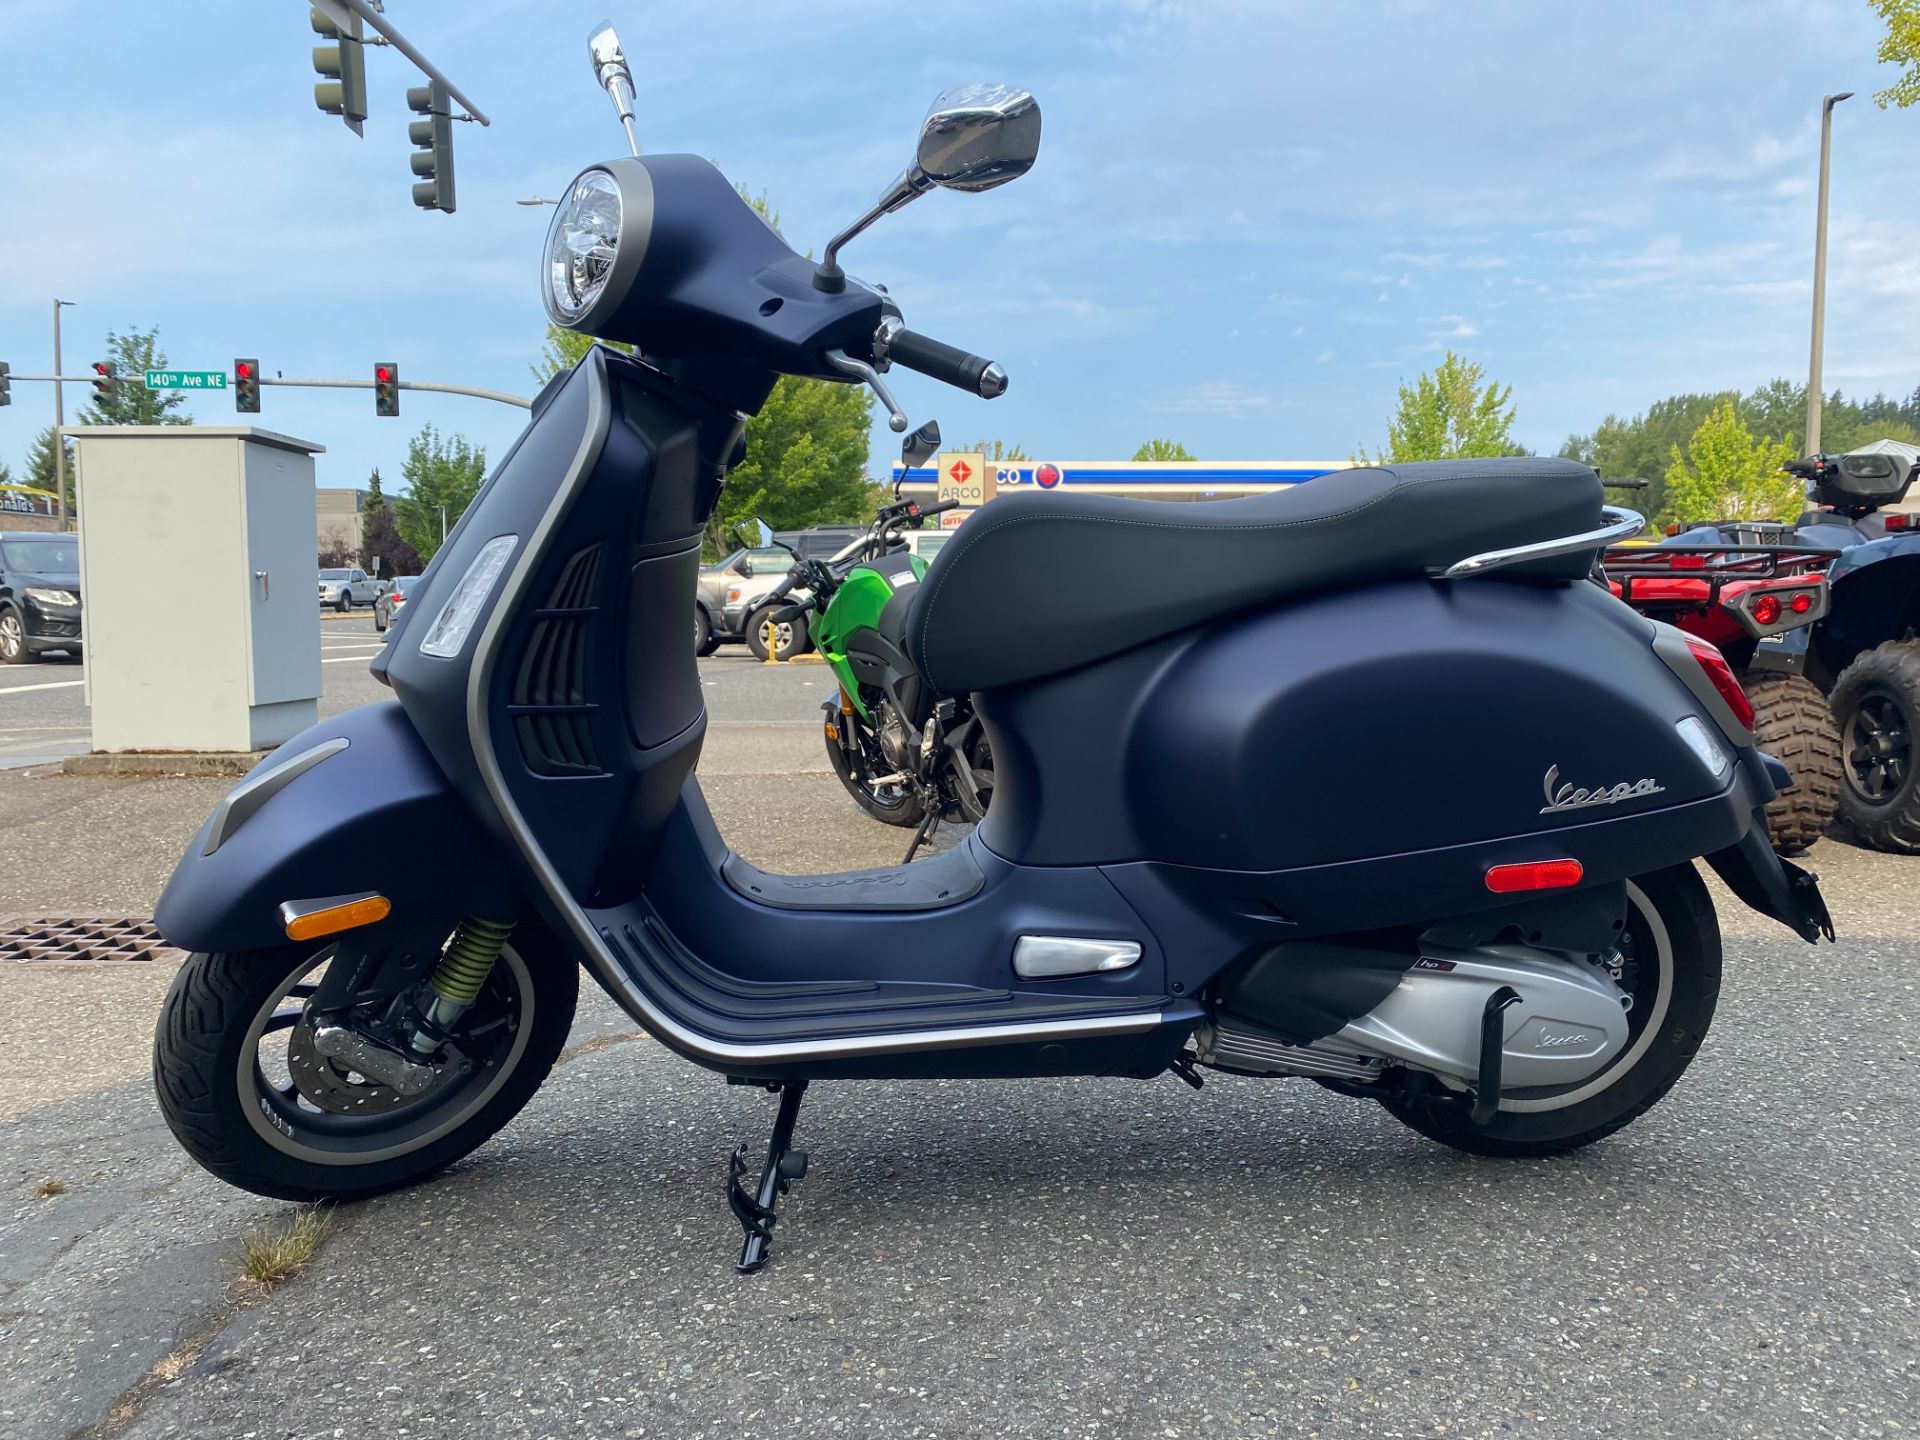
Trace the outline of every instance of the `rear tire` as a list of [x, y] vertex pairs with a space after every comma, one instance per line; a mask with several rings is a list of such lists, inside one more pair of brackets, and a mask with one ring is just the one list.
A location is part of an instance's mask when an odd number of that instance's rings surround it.
[[719, 649], [720, 641], [714, 634], [710, 618], [704, 609], [696, 607], [694, 626], [694, 648], [697, 658], [705, 658]]
[[[777, 655], [779, 660], [786, 661], [805, 651], [808, 645], [808, 629], [805, 617], [801, 615], [789, 622], [782, 622], [778, 627]], [[746, 627], [747, 642], [756, 659], [763, 662], [767, 660], [768, 650], [765, 635], [770, 616], [781, 606], [768, 605], [763, 607], [749, 616]]]
[[1783, 854], [1801, 854], [1823, 834], [1836, 813], [1843, 784], [1843, 764], [1840, 733], [1824, 696], [1812, 682], [1801, 676], [1766, 672], [1747, 672], [1740, 679], [1756, 715], [1754, 730], [1757, 747], [1783, 761], [1795, 784], [1767, 805], [1766, 817], [1772, 844]]
[[1872, 848], [1893, 853], [1920, 854], [1920, 772], [1916, 772], [1916, 724], [1920, 722], [1920, 643], [1892, 640], [1860, 655], [1841, 673], [1829, 698], [1842, 744], [1842, 782], [1838, 798], [1840, 815], [1858, 838]]
[[[569, 954], [545, 933], [523, 923], [495, 965], [496, 977], [505, 966], [519, 1006], [514, 1043], [506, 1048], [502, 1072], [444, 1085], [387, 1116], [355, 1115], [345, 1122], [360, 1129], [327, 1142], [304, 1140], [301, 1123], [340, 1126], [340, 1119], [295, 1104], [278, 1108], [269, 1100], [261, 1019], [289, 995], [288, 985], [321, 961], [331, 946], [293, 945], [258, 951], [191, 955], [164, 1000], [155, 1035], [154, 1078], [163, 1117], [188, 1154], [216, 1177], [253, 1193], [297, 1201], [362, 1199], [424, 1179], [483, 1144], [522, 1108], [552, 1067], [569, 1032], [577, 996], [578, 968]], [[450, 1127], [437, 1129], [436, 1106], [452, 1110]]]
[[1485, 1126], [1474, 1126], [1461, 1099], [1396, 1096], [1380, 1102], [1397, 1118], [1426, 1137], [1470, 1154], [1513, 1159], [1564, 1154], [1605, 1138], [1645, 1113], [1667, 1094], [1693, 1059], [1713, 1017], [1720, 983], [1722, 953], [1717, 922], [1708, 892], [1690, 863], [1631, 881], [1628, 933], [1634, 938], [1635, 964], [1660, 964], [1658, 984], [1648, 996], [1648, 1018], [1614, 1066], [1562, 1097], [1502, 1101], [1501, 1111]]

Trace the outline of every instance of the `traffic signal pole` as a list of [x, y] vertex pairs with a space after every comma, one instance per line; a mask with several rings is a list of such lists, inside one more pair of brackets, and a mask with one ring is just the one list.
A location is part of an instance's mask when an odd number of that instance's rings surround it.
[[53, 299], [53, 326], [54, 394], [56, 410], [56, 420], [53, 438], [57, 521], [60, 531], [64, 533], [68, 517], [65, 490], [64, 440], [60, 434], [64, 421], [63, 393], [61, 386], [61, 309], [74, 304], [57, 299]]
[[[483, 399], [524, 408], [531, 408], [531, 399], [492, 389], [444, 383], [399, 380], [394, 382], [399, 390], [445, 393]], [[370, 390], [375, 389], [377, 382], [373, 380], [263, 378], [258, 383], [264, 386], [287, 386], [317, 388], [344, 388]], [[15, 379], [32, 379], [40, 377], [19, 377]]]

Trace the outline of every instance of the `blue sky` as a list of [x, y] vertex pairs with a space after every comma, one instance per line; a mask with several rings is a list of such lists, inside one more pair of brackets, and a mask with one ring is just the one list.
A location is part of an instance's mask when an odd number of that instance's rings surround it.
[[[452, 380], [528, 393], [543, 325], [535, 274], [549, 211], [514, 206], [624, 146], [585, 60], [586, 31], [610, 13], [638, 75], [641, 140], [650, 151], [697, 151], [776, 205], [790, 241], [815, 251], [900, 168], [927, 100], [960, 79], [999, 78], [1034, 89], [1046, 113], [1042, 158], [1028, 178], [986, 196], [933, 195], [850, 246], [849, 269], [889, 285], [914, 327], [1002, 359], [1014, 386], [991, 404], [905, 374], [898, 388], [916, 422], [936, 416], [951, 441], [999, 435], [1044, 458], [1122, 458], [1149, 434], [1176, 437], [1204, 459], [1339, 458], [1382, 441], [1396, 386], [1456, 347], [1514, 386], [1520, 438], [1538, 449], [1670, 393], [1805, 376], [1819, 96], [1857, 90], [1836, 112], [1827, 363], [1830, 387], [1906, 392], [1920, 382], [1920, 115], [1875, 108], [1877, 23], [1863, 0], [1740, 0], [1736, 3], [1285, 3], [1281, 0], [978, 0], [939, 7], [847, 0], [629, 4], [616, 0], [389, 0], [388, 13], [494, 120], [456, 128], [458, 214], [419, 213], [409, 204], [404, 89], [418, 78], [395, 52], [369, 54], [373, 116], [361, 141], [312, 106], [306, 4], [280, 0], [153, 5], [4, 0], [0, 60], [0, 358], [35, 374], [50, 364], [50, 297], [79, 301], [66, 320], [68, 369], [83, 369], [107, 328], [157, 324], [175, 366], [223, 368], [239, 353], [289, 375], [362, 377], [388, 358], [410, 379]], [[324, 443], [320, 484], [358, 484], [375, 464], [396, 480], [407, 438], [427, 420], [504, 453], [518, 413], [477, 401], [406, 394], [401, 420], [376, 420], [370, 393], [267, 390], [260, 424]], [[52, 409], [47, 387], [19, 384], [0, 418], [0, 456], [16, 467]], [[232, 423], [230, 397], [190, 401], [201, 422]], [[884, 468], [897, 442], [877, 428], [873, 468]]]

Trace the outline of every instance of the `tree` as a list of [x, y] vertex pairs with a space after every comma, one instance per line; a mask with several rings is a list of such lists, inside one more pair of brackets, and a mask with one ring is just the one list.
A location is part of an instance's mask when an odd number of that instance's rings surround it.
[[1449, 351], [1433, 373], [1423, 373], [1414, 387], [1400, 384], [1398, 409], [1389, 424], [1388, 446], [1384, 456], [1368, 457], [1363, 449], [1358, 458], [1394, 463], [1527, 454], [1510, 436], [1516, 410], [1510, 403], [1511, 389], [1485, 380], [1483, 367]]
[[1741, 418], [1737, 406], [1729, 400], [1714, 409], [1693, 434], [1684, 452], [1678, 444], [1672, 447], [1665, 477], [1665, 520], [1793, 520], [1804, 504], [1801, 481], [1781, 472], [1784, 464], [1795, 456], [1794, 448], [1782, 441], [1755, 436]]
[[[362, 533], [359, 563], [363, 568], [385, 577], [418, 574], [425, 568], [419, 553], [400, 535], [393, 506], [382, 501], [379, 505], [362, 507]], [[438, 515], [434, 518], [436, 534]]]
[[782, 376], [757, 416], [748, 422], [746, 460], [729, 475], [706, 531], [709, 550], [726, 549], [726, 537], [740, 520], [757, 515], [778, 531], [871, 518], [872, 489], [866, 475], [871, 421], [871, 399], [865, 388]]
[[608, 341], [596, 342], [595, 338], [581, 332], [565, 329], [549, 321], [540, 359], [529, 367], [535, 379], [543, 385], [561, 371], [571, 369], [597, 342], [626, 354], [634, 354], [634, 347], [628, 344]]
[[[55, 467], [54, 430], [50, 425], [39, 432], [29, 450], [26, 463], [26, 485], [53, 493], [56, 484]], [[70, 514], [75, 508], [75, 459], [71, 440], [61, 440], [61, 445], [65, 453], [65, 485]]]
[[402, 470], [408, 491], [394, 498], [392, 508], [399, 535], [424, 560], [430, 560], [474, 498], [485, 476], [486, 455], [457, 433], [443, 438], [430, 423], [411, 440]]
[[1920, 101], [1920, 0], [1869, 0], [1889, 31], [1876, 50], [1879, 62], [1904, 66], [1903, 74], [1889, 87], [1875, 93], [1875, 101], [1882, 108], [1906, 108]]
[[998, 439], [990, 441], [981, 440], [963, 448], [966, 453], [981, 453], [988, 462], [1017, 462], [1032, 459], [1018, 444], [1009, 445]]
[[1139, 446], [1132, 456], [1133, 462], [1183, 462], [1192, 461], [1196, 458], [1179, 442], [1159, 438], [1147, 440]]
[[382, 477], [379, 470], [376, 466], [370, 473], [367, 488], [362, 498], [360, 509], [363, 516], [375, 511], [387, 508], [388, 500], [384, 493]]
[[146, 369], [167, 369], [167, 357], [157, 344], [157, 326], [143, 332], [135, 330], [123, 335], [108, 331], [106, 358], [116, 363], [119, 382], [108, 387], [106, 395], [96, 394], [77, 418], [81, 425], [191, 425], [193, 421], [190, 415], [172, 413], [188, 398], [182, 391], [148, 391], [141, 380]]

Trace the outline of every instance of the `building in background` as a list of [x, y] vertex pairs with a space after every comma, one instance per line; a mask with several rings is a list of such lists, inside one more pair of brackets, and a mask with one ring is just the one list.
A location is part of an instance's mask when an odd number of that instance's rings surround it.
[[365, 494], [364, 490], [347, 488], [316, 488], [317, 552], [323, 554], [332, 552], [357, 556], [363, 543], [361, 508]]
[[24, 486], [11, 489], [0, 489], [0, 530], [54, 532], [63, 529], [57, 517], [54, 497], [49, 493], [24, 493]]
[[[1281, 490], [1356, 463], [1349, 460], [1133, 462], [1127, 460], [1040, 460], [986, 461], [991, 483], [986, 487], [986, 498], [1018, 490], [1115, 495], [1131, 498], [1189, 501], [1238, 498]], [[939, 492], [943, 475], [951, 481], [950, 467], [958, 455], [941, 454], [934, 465], [907, 469], [896, 463], [890, 477], [897, 482], [904, 476], [904, 492], [929, 501]], [[957, 524], [963, 514], [956, 512], [942, 519]]]

